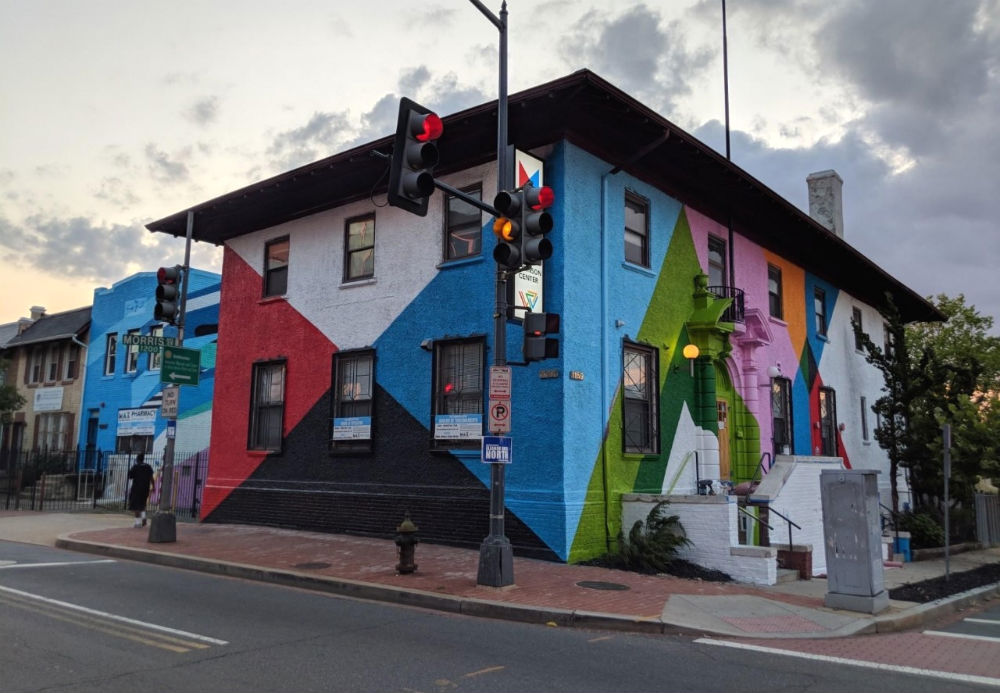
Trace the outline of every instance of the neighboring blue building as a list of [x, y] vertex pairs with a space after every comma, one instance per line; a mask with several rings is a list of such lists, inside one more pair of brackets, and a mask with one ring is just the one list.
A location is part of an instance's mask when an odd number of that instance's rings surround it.
[[[177, 328], [153, 320], [157, 281], [155, 272], [141, 272], [117, 282], [110, 288], [95, 288], [90, 336], [86, 360], [86, 374], [79, 440], [80, 448], [103, 453], [152, 453], [158, 458], [166, 443], [166, 420], [160, 414], [162, 384], [160, 380], [160, 353], [141, 353], [140, 346], [124, 346], [123, 337], [130, 335], [177, 337]], [[221, 276], [192, 268], [188, 290], [184, 347], [201, 351], [199, 386], [181, 386], [177, 424], [176, 450], [186, 457], [206, 450], [209, 445]]]

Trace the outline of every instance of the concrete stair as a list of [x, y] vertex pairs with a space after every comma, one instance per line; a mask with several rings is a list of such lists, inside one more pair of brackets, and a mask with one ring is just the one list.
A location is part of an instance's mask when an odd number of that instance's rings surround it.
[[777, 568], [777, 583], [780, 584], [784, 583], [795, 582], [799, 580], [799, 571], [793, 569]]

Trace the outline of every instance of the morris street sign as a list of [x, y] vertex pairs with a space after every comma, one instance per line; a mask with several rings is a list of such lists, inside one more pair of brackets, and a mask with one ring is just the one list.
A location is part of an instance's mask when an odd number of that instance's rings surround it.
[[130, 334], [126, 334], [121, 336], [121, 341], [124, 346], [139, 346], [139, 353], [159, 353], [161, 347], [172, 346], [176, 343], [176, 339], [172, 337], [167, 337], [150, 335]]

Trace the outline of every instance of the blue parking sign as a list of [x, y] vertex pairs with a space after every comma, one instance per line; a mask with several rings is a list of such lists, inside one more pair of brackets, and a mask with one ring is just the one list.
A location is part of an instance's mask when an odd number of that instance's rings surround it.
[[491, 436], [482, 436], [482, 449], [481, 460], [484, 463], [497, 464], [510, 464], [512, 460], [512, 439], [509, 437]]

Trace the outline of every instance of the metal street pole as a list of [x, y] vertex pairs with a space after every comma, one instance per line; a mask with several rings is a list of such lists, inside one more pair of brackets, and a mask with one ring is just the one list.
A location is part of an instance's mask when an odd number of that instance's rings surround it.
[[[173, 507], [173, 462], [175, 446], [176, 418], [168, 420], [168, 432], [163, 456], [162, 479], [158, 510], [151, 519], [148, 539], [149, 543], [167, 543], [176, 541], [176, 518]], [[177, 346], [182, 348], [183, 344], [186, 315], [186, 304], [190, 275], [190, 254], [195, 212], [189, 210], [187, 217], [185, 254], [182, 272], [182, 282], [177, 325]], [[179, 413], [181, 388], [177, 385], [177, 408]]]
[[[505, 535], [505, 463], [490, 463], [490, 532], [481, 545], [477, 584], [496, 587], [501, 587], [514, 584], [512, 549], [509, 540]], [[498, 193], [513, 185], [513, 172], [508, 150], [507, 41], [507, 8], [505, 0], [502, 5], [499, 18], [494, 15], [478, 0], [470, 0], [499, 30], [499, 68], [497, 150], [498, 164], [497, 185]], [[506, 367], [507, 271], [498, 264], [496, 270], [496, 289], [494, 323], [494, 366]]]

